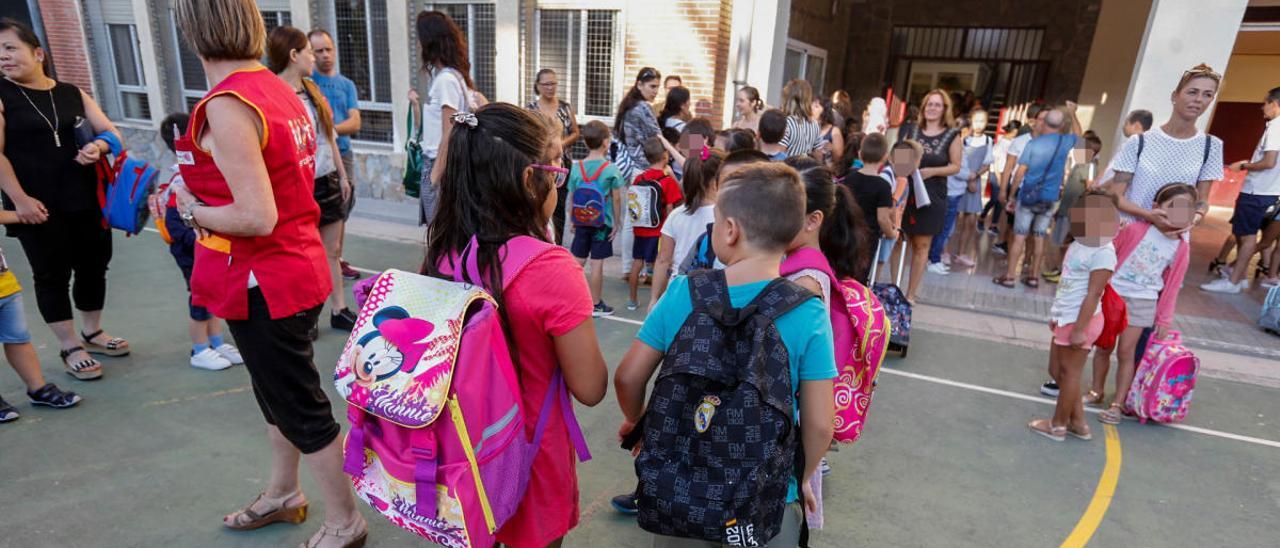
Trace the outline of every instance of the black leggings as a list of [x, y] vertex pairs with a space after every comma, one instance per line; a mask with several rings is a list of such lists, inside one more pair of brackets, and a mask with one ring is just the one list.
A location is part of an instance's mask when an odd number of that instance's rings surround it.
[[309, 454], [325, 448], [340, 434], [340, 428], [332, 414], [329, 400], [321, 388], [321, 379], [313, 360], [314, 354], [310, 333], [316, 324], [322, 305], [279, 319], [272, 319], [260, 288], [249, 289], [249, 316], [247, 320], [226, 320], [228, 327], [244, 359], [256, 399], [267, 423], [276, 426], [284, 437], [302, 453]]
[[44, 321], [50, 323], [73, 320], [72, 298], [77, 309], [83, 311], [98, 311], [104, 308], [108, 265], [112, 257], [112, 240], [110, 231], [103, 226], [101, 214], [95, 211], [73, 213], [57, 212], [50, 214], [45, 224], [18, 226], [17, 237], [32, 268], [37, 305]]

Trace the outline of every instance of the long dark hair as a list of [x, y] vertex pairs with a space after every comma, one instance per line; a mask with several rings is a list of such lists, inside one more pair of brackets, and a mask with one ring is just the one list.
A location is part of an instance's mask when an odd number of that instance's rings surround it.
[[624, 120], [627, 113], [635, 106], [645, 101], [642, 93], [639, 89], [639, 84], [662, 78], [660, 72], [651, 67], [643, 67], [638, 73], [635, 82], [621, 101], [619, 105], [615, 119], [614, 133], [617, 140], [621, 142], [625, 142]]
[[[294, 27], [288, 26], [281, 26], [273, 29], [268, 35], [267, 46], [268, 68], [274, 73], [279, 74], [289, 67], [292, 52], [296, 50], [303, 50], [310, 46], [309, 40], [304, 32]], [[321, 128], [326, 139], [332, 138], [335, 126], [332, 113], [327, 100], [317, 85], [307, 75], [303, 75], [302, 80], [303, 88], [314, 107]]]
[[870, 257], [865, 248], [868, 241], [867, 227], [862, 213], [848, 188], [834, 183], [830, 171], [820, 161], [808, 156], [793, 156], [783, 162], [798, 171], [805, 187], [807, 201], [806, 214], [822, 210], [824, 218], [819, 235], [820, 248], [838, 278], [864, 279]]
[[475, 111], [476, 126], [457, 122], [450, 137], [446, 160], [447, 167], [439, 184], [439, 209], [430, 226], [426, 261], [421, 270], [423, 274], [440, 276], [440, 264], [451, 264], [455, 254], [460, 255], [474, 236], [478, 243], [477, 255], [479, 271], [488, 278], [483, 282], [497, 301], [502, 313], [502, 268], [499, 249], [515, 236], [529, 236], [549, 242], [546, 227], [548, 219], [544, 212], [544, 201], [555, 188], [553, 174], [534, 169], [531, 188], [525, 184], [525, 171], [533, 164], [551, 162], [554, 158], [547, 157], [550, 134], [545, 123], [528, 110], [506, 103], [491, 103]]
[[726, 156], [724, 152], [718, 149], [706, 149], [706, 160], [702, 157], [703, 151], [691, 150], [683, 168], [683, 179], [682, 183], [683, 201], [687, 213], [691, 215], [699, 209], [708, 195], [710, 195], [716, 182], [717, 174]]
[[666, 123], [668, 119], [679, 116], [690, 99], [690, 91], [682, 86], [677, 86], [669, 90], [662, 111], [658, 117], [658, 124], [660, 128], [666, 128]]
[[38, 37], [31, 27], [24, 23], [12, 18], [6, 17], [0, 19], [0, 32], [7, 31], [13, 31], [21, 42], [35, 50], [39, 49], [45, 52], [45, 56], [42, 65], [45, 76], [52, 78], [52, 61], [48, 51], [44, 49]]
[[437, 65], [459, 71], [468, 89], [474, 88], [470, 73], [471, 66], [467, 56], [468, 49], [465, 37], [458, 26], [447, 14], [437, 11], [423, 11], [417, 17], [416, 28], [421, 51], [421, 58], [424, 69], [433, 70]]

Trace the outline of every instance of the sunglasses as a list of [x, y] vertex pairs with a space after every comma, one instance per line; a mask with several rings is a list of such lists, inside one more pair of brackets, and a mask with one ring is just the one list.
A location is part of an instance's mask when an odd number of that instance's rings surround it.
[[638, 80], [645, 81], [655, 78], [659, 75], [655, 69], [647, 67], [641, 70], [637, 78]]
[[542, 164], [532, 164], [530, 167], [534, 169], [554, 173], [556, 174], [555, 185], [557, 188], [562, 187], [565, 183], [570, 170], [564, 167]]

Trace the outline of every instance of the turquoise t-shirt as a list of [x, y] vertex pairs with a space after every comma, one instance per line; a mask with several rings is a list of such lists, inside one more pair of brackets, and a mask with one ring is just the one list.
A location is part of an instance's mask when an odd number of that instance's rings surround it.
[[[605, 220], [606, 226], [612, 228], [614, 224], [613, 211], [614, 213], [613, 191], [626, 188], [626, 182], [614, 165], [610, 164], [604, 168], [600, 175], [595, 180], [605, 198]], [[574, 191], [584, 182], [583, 171], [593, 176], [605, 160], [601, 159], [594, 160], [583, 160], [575, 162], [570, 172], [568, 182], [568, 198], [571, 202]]]
[[[780, 317], [775, 323], [789, 354], [792, 385], [798, 393], [800, 381], [831, 380], [837, 376], [830, 317], [821, 299], [809, 300]], [[686, 275], [673, 278], [665, 292], [648, 316], [637, 335], [639, 341], [665, 354], [681, 327], [692, 312], [693, 308]], [[735, 307], [747, 306], [770, 282], [762, 281], [729, 287], [730, 302]], [[788, 503], [798, 500], [794, 476], [790, 481], [787, 498]], [[799, 421], [798, 405], [795, 411], [795, 421]]]

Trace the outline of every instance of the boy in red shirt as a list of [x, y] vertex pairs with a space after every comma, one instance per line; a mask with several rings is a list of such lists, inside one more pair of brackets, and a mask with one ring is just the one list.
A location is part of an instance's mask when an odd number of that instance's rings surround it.
[[[633, 311], [638, 308], [637, 295], [641, 270], [645, 267], [652, 268], [657, 256], [662, 224], [675, 206], [684, 199], [679, 185], [666, 171], [669, 158], [666, 148], [659, 137], [655, 136], [644, 142], [643, 149], [649, 167], [636, 178], [628, 190], [627, 210], [632, 222], [634, 238], [632, 267], [628, 277], [631, 295], [626, 308]], [[691, 154], [701, 154], [701, 151], [691, 151]]]

